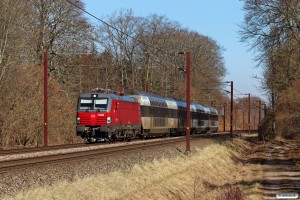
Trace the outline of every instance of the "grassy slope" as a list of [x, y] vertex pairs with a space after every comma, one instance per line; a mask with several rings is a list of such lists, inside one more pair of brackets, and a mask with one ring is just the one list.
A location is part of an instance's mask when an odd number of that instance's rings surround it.
[[261, 174], [253, 174], [253, 169], [260, 166], [244, 165], [238, 160], [244, 156], [244, 149], [251, 148], [244, 140], [236, 139], [231, 142], [228, 142], [223, 145], [213, 144], [202, 150], [196, 151], [188, 156], [183, 156], [168, 160], [156, 160], [150, 163], [146, 163], [143, 165], [137, 165], [131, 169], [126, 171], [119, 171], [107, 174], [81, 179], [71, 183], [67, 182], [60, 182], [53, 186], [44, 188], [37, 188], [33, 190], [24, 191], [11, 199], [65, 199], [63, 200], [72, 199], [173, 199], [224, 199], [227, 190], [230, 189], [230, 185], [240, 187], [247, 199], [261, 199], [256, 195], [257, 185], [254, 184], [250, 185], [241, 184], [246, 182], [249, 183], [260, 178]]

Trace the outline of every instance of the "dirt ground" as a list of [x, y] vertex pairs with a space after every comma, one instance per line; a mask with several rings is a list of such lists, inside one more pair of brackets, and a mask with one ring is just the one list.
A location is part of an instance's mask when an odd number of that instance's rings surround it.
[[260, 144], [255, 148], [250, 160], [247, 161], [252, 164], [258, 164], [262, 166], [263, 172], [263, 180], [259, 181], [261, 186], [259, 188], [263, 199], [286, 199], [291, 198], [296, 199], [300, 199], [300, 142], [295, 140], [286, 140], [278, 139], [273, 141], [259, 142]]

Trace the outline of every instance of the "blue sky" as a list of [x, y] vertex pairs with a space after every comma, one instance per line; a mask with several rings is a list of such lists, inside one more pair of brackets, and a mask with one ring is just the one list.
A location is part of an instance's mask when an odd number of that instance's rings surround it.
[[237, 0], [190, 0], [186, 1], [172, 0], [83, 0], [87, 11], [100, 18], [105, 19], [115, 11], [122, 9], [132, 9], [135, 16], [148, 16], [151, 14], [163, 15], [169, 18], [170, 20], [179, 22], [181, 26], [197, 32], [203, 35], [208, 36], [216, 41], [218, 45], [224, 48], [225, 50], [223, 54], [225, 66], [227, 70], [227, 74], [223, 81], [233, 81], [235, 90], [244, 93], [251, 93], [251, 95], [258, 96], [265, 99], [265, 98], [258, 88], [260, 87], [258, 79], [251, 78], [255, 75], [261, 78], [261, 70], [257, 68], [254, 59], [255, 56], [244, 43], [239, 42], [239, 29], [238, 24], [242, 23], [244, 15], [243, 6], [243, 1]]

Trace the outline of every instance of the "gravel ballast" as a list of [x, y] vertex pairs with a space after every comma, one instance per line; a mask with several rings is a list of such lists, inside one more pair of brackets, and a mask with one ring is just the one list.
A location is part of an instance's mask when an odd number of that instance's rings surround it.
[[[76, 179], [99, 174], [107, 173], [118, 170], [129, 169], [136, 164], [141, 164], [145, 162], [150, 162], [155, 159], [170, 158], [183, 155], [185, 151], [186, 143], [184, 142], [174, 144], [164, 145], [159, 147], [146, 149], [139, 151], [128, 151], [116, 154], [101, 156], [96, 156], [92, 158], [85, 159], [63, 163], [35, 167], [31, 167], [24, 170], [13, 171], [0, 174], [0, 199], [4, 198], [7, 195], [11, 196], [23, 190], [38, 187], [55, 184], [59, 181], [72, 181]], [[196, 148], [201, 149], [211, 144], [219, 143], [217, 142], [219, 141], [211, 138], [199, 138], [191, 140], [191, 148], [192, 152]], [[44, 152], [40, 152], [33, 155], [28, 154], [26, 155], [15, 155], [20, 157], [29, 156], [42, 156]], [[10, 159], [7, 157], [0, 157], [0, 161], [6, 159]], [[74, 151], [80, 151], [77, 147]], [[141, 141], [133, 141], [137, 143]], [[115, 146], [119, 144], [111, 144]], [[50, 152], [48, 153], [52, 154], [55, 152]], [[86, 147], [89, 148], [96, 148], [94, 147]]]

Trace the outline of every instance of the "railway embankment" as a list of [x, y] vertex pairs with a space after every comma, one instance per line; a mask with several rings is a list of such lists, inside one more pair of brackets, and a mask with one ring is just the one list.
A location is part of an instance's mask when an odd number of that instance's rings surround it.
[[[23, 170], [17, 173], [9, 173], [1, 174], [1, 182], [0, 186], [1, 198], [8, 199], [139, 199], [143, 198], [152, 199], [220, 199], [229, 198], [233, 195], [241, 197], [250, 196], [257, 197], [259, 184], [255, 184], [262, 176], [260, 166], [247, 163], [244, 163], [245, 157], [257, 145], [247, 139], [236, 138], [232, 139], [228, 136], [212, 136], [191, 140], [192, 152], [187, 156], [184, 152], [185, 146], [185, 142], [169, 145], [164, 145], [158, 148], [131, 152], [130, 151], [124, 152], [122, 154], [97, 157], [80, 162], [63, 163], [34, 168]], [[245, 188], [245, 183], [251, 183], [250, 190], [254, 193], [249, 196], [249, 184]]]
[[218, 199], [276, 199], [278, 195], [290, 195], [299, 193], [300, 165], [299, 143], [295, 141], [282, 141], [278, 140], [264, 142], [258, 140], [255, 134], [238, 134], [236, 138], [214, 136], [214, 135], [191, 140], [192, 152], [188, 155], [184, 154], [185, 142], [137, 151], [128, 151], [114, 155], [89, 158], [83, 162], [76, 162], [56, 164], [25, 170], [16, 174], [1, 174], [0, 193], [1, 198], [8, 199], [146, 199]]

